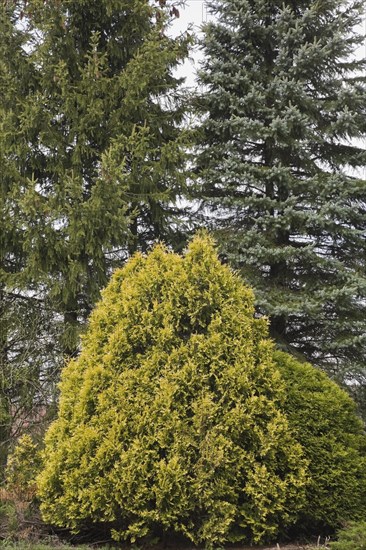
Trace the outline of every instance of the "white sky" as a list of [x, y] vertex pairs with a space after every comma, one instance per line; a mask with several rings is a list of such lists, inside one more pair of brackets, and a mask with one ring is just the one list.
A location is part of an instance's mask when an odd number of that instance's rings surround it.
[[[211, 16], [207, 13], [207, 9], [205, 0], [186, 0], [185, 6], [179, 8], [180, 16], [174, 23], [172, 29], [172, 33], [175, 35], [185, 31], [191, 26], [195, 34], [199, 34], [199, 29], [202, 23], [207, 21]], [[203, 56], [197, 50], [190, 56], [192, 57], [191, 61], [187, 61], [178, 71], [179, 75], [186, 77], [186, 85], [193, 88], [195, 79], [195, 73], [199, 60]], [[365, 45], [359, 48], [356, 54], [358, 58], [366, 57], [366, 40]], [[357, 31], [361, 34], [366, 34], [366, 2], [365, 5], [365, 18], [364, 23]]]
[[[174, 21], [172, 29], [174, 35], [184, 32], [190, 27], [195, 34], [199, 34], [199, 28], [203, 22], [207, 21], [208, 17], [205, 0], [186, 0], [186, 3], [184, 7], [179, 7], [180, 17]], [[194, 87], [195, 72], [201, 56], [200, 52], [195, 47], [195, 51], [191, 55], [191, 60], [185, 62], [183, 66], [178, 71], [178, 75], [186, 77], [186, 85], [189, 87]]]
[[[190, 26], [196, 35], [199, 35], [201, 23], [208, 21], [213, 16], [208, 13], [205, 0], [186, 0], [185, 7], [179, 7], [180, 17], [174, 21], [172, 28], [172, 34], [175, 35], [186, 31]], [[191, 88], [195, 87], [195, 76], [199, 63], [202, 58], [202, 54], [196, 47], [190, 57], [177, 71], [177, 75], [185, 77], [185, 85]], [[366, 57], [366, 39], [364, 43], [355, 53], [357, 58], [361, 59]], [[358, 33], [366, 35], [366, 1], [365, 4], [365, 15], [363, 23], [357, 30]], [[360, 177], [366, 178], [366, 167], [362, 170], [352, 171], [352, 175]], [[366, 145], [365, 139], [357, 141], [357, 145], [362, 146]]]

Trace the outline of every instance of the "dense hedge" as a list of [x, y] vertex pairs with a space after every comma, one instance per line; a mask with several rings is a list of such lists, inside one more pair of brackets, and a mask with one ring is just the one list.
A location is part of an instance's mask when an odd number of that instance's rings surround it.
[[91, 317], [80, 357], [65, 368], [62, 378], [59, 415], [47, 434], [43, 470], [38, 480], [43, 516], [46, 521], [77, 531], [91, 524], [107, 527], [116, 540], [133, 540], [170, 534], [182, 534], [197, 544], [209, 545], [243, 541], [257, 542], [271, 538], [291, 524], [332, 527], [365, 511], [365, 439], [352, 402], [343, 391], [312, 367], [275, 351], [268, 337], [266, 320], [254, 318], [253, 294], [230, 269], [220, 264], [212, 242], [207, 236], [195, 238], [184, 257], [176, 256], [159, 245], [147, 256], [138, 254], [122, 269], [116, 272]]
[[308, 468], [310, 476], [306, 491], [306, 504], [299, 517], [298, 524], [300, 528], [313, 530], [338, 527], [351, 519], [362, 519], [366, 512], [366, 441], [363, 423], [357, 416], [355, 404], [346, 392], [329, 379], [325, 374], [307, 363], [301, 363], [285, 353], [276, 352], [274, 356], [277, 365], [286, 384], [286, 394], [285, 409], [291, 426], [295, 431], [297, 439], [301, 444], [309, 464]]
[[185, 257], [174, 256], [159, 245], [146, 257], [138, 254], [122, 269], [115, 273], [92, 317], [80, 358], [70, 363], [63, 373], [59, 415], [46, 437], [45, 467], [39, 481], [43, 515], [48, 522], [78, 530], [88, 521], [110, 523], [115, 539], [134, 539], [169, 532], [181, 533], [196, 543], [216, 544], [228, 541], [251, 540], [255, 541], [274, 536], [279, 526], [293, 522], [304, 503], [305, 469], [301, 446], [294, 440], [281, 407], [284, 397], [284, 386], [272, 360], [272, 343], [268, 340], [266, 321], [254, 319], [253, 294], [229, 269], [220, 264], [211, 241], [204, 236], [193, 240]]

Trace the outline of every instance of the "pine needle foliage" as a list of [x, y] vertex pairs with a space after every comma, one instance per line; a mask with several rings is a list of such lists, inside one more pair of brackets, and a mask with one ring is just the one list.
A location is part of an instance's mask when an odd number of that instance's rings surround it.
[[[99, 296], [99, 291], [106, 283], [116, 259], [120, 263], [136, 250], [145, 248], [155, 239], [164, 237], [168, 243], [174, 241], [171, 225], [177, 226], [179, 213], [175, 206], [176, 198], [184, 192], [183, 168], [186, 139], [180, 128], [183, 112], [178, 90], [182, 80], [173, 76], [174, 69], [187, 55], [189, 36], [169, 37], [167, 29], [171, 21], [171, 3], [145, 0], [91, 0], [85, 1], [30, 0], [0, 3], [0, 30], [4, 30], [4, 44], [0, 49], [0, 87], [7, 92], [0, 97], [2, 160], [8, 169], [1, 177], [1, 199], [5, 198], [5, 223], [9, 225], [7, 212], [20, 214], [9, 234], [13, 247], [5, 252], [16, 262], [21, 252], [24, 262], [11, 279], [14, 285], [39, 285], [52, 301], [56, 314], [64, 318], [62, 342], [65, 355], [72, 355], [77, 349], [79, 324], [88, 314]], [[15, 247], [17, 233], [19, 246]]]
[[273, 361], [273, 346], [267, 335], [267, 321], [254, 318], [254, 295], [228, 267], [221, 265], [211, 239], [203, 234], [194, 239], [183, 257], [169, 252], [159, 244], [147, 256], [137, 253], [123, 269], [117, 270], [92, 314], [80, 357], [70, 362], [62, 374], [59, 415], [47, 434], [43, 470], [38, 480], [43, 518], [48, 522], [77, 531], [90, 524], [106, 524], [116, 540], [139, 540], [173, 533], [183, 535], [195, 543], [208, 546], [238, 541], [259, 541], [275, 537], [278, 529], [294, 522], [304, 503], [307, 464], [301, 446], [292, 435], [284, 412], [285, 386]]
[[23, 418], [31, 416], [36, 406], [51, 403], [63, 358], [78, 354], [79, 332], [115, 265], [119, 265], [137, 249], [145, 249], [153, 239], [162, 238], [178, 247], [182, 237], [181, 211], [175, 207], [177, 197], [184, 194], [184, 151], [187, 140], [180, 127], [183, 111], [179, 88], [182, 81], [173, 75], [174, 69], [186, 56], [190, 38], [187, 34], [172, 39], [167, 30], [173, 18], [171, 2], [140, 0], [12, 0], [0, 3], [0, 407], [0, 464], [6, 459], [8, 444], [12, 443], [14, 418], [21, 409]]
[[213, 0], [207, 6], [216, 15], [215, 20], [205, 25], [202, 47], [205, 55], [199, 76], [203, 91], [197, 101], [202, 120], [197, 166], [200, 177], [197, 193], [209, 214], [205, 221], [215, 230], [223, 251], [255, 289], [258, 309], [271, 318], [271, 333], [282, 349], [299, 353], [309, 361], [344, 379], [357, 377], [365, 384], [364, 363], [366, 347], [366, 282], [365, 271], [366, 183], [362, 176], [366, 158], [364, 139], [366, 132], [366, 115], [365, 61], [355, 54], [365, 40], [359, 32], [364, 12], [364, 1], [268, 0]]

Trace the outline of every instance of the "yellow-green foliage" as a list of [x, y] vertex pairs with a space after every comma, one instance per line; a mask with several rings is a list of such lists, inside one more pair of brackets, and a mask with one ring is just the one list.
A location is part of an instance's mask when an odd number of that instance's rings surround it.
[[275, 360], [286, 383], [286, 394], [285, 411], [291, 426], [295, 431], [296, 437], [303, 447], [305, 455], [309, 462], [310, 481], [307, 487], [306, 505], [299, 518], [299, 524], [302, 528], [315, 529], [344, 526], [345, 521], [364, 518], [366, 513], [366, 441], [363, 424], [356, 414], [355, 405], [349, 395], [328, 378], [325, 374], [306, 363], [300, 363], [285, 353], [275, 352]]
[[116, 272], [92, 315], [80, 357], [68, 365], [62, 376], [59, 416], [47, 433], [43, 472], [38, 480], [44, 520], [76, 530], [91, 522], [110, 524], [115, 539], [135, 539], [169, 532], [182, 533], [194, 542], [208, 545], [245, 540], [257, 541], [274, 536], [279, 527], [295, 521], [299, 509], [304, 503], [306, 468], [301, 447], [292, 437], [283, 411], [284, 385], [272, 359], [273, 347], [267, 336], [266, 320], [254, 319], [253, 294], [229, 269], [221, 265], [209, 237], [201, 236], [194, 239], [184, 257], [169, 253], [160, 244], [146, 257], [138, 254], [122, 269]]
[[40, 529], [39, 512], [36, 499], [36, 477], [39, 472], [41, 464], [41, 459], [38, 447], [29, 435], [23, 435], [18, 441], [16, 446], [13, 451], [9, 456], [5, 470], [5, 484], [0, 490], [0, 539], [15, 540], [25, 540], [29, 538], [33, 539], [40, 534]]
[[5, 471], [6, 485], [6, 491], [14, 497], [26, 501], [32, 501], [35, 495], [36, 489], [36, 478], [39, 472], [41, 465], [41, 459], [38, 447], [29, 435], [25, 434], [18, 441], [12, 453], [9, 455]]

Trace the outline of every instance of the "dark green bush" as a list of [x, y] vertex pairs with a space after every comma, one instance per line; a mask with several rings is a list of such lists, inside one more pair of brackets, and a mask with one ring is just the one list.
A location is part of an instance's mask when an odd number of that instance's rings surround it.
[[284, 409], [309, 462], [310, 481], [306, 490], [306, 504], [299, 517], [299, 525], [312, 530], [339, 527], [347, 520], [363, 518], [366, 512], [366, 441], [363, 424], [356, 414], [355, 404], [346, 392], [329, 379], [325, 374], [306, 363], [301, 363], [285, 353], [275, 352], [275, 361], [286, 383], [286, 400]]
[[338, 532], [338, 540], [330, 543], [331, 550], [366, 550], [366, 521], [362, 521], [357, 523], [355, 522], [351, 523], [346, 527], [342, 529]]
[[134, 540], [170, 532], [182, 534], [198, 544], [221, 544], [227, 541], [260, 540], [274, 536], [279, 527], [293, 522], [304, 503], [305, 469], [301, 446], [294, 440], [281, 407], [284, 399], [284, 385], [272, 361], [273, 347], [268, 337], [266, 320], [254, 318], [253, 293], [228, 268], [221, 265], [210, 239], [201, 236], [192, 242], [186, 255], [179, 257], [158, 246], [146, 257], [138, 254], [121, 270], [117, 271], [92, 315], [80, 357], [65, 369], [62, 379], [59, 416], [47, 434], [43, 473], [38, 480], [44, 520], [76, 531], [90, 522], [110, 525], [114, 538]]

